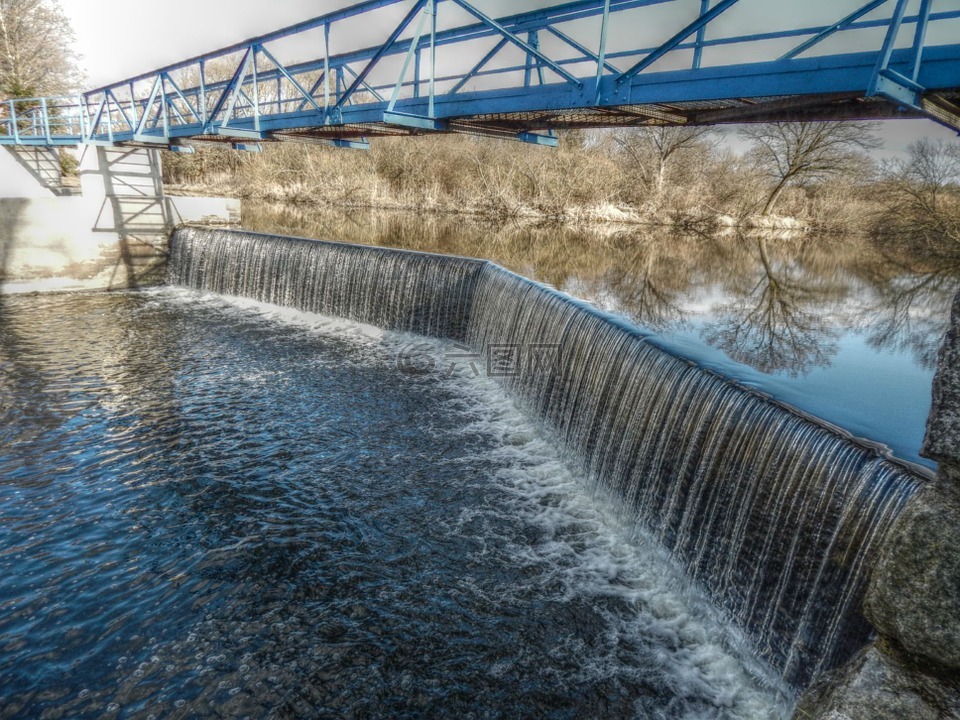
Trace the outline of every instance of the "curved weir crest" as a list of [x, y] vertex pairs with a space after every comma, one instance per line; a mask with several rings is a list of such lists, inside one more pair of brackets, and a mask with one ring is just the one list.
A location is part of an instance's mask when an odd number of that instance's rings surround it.
[[464, 343], [497, 375], [517, 402], [544, 425], [591, 487], [615, 500], [624, 519], [653, 534], [686, 567], [689, 574], [753, 639], [758, 653], [795, 687], [805, 687], [816, 673], [839, 665], [865, 644], [872, 630], [859, 611], [870, 567], [895, 516], [925, 477], [837, 430], [657, 347], [643, 331], [574, 299], [481, 260], [221, 230], [181, 228], [172, 239], [169, 279], [172, 284], [237, 296]]

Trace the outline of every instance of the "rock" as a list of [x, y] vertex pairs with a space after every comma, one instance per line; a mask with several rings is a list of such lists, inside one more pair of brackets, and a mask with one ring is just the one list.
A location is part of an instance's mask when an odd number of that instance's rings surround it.
[[504, 438], [504, 442], [509, 445], [518, 446], [522, 446], [528, 444], [533, 440], [533, 436], [531, 434], [524, 432], [516, 432], [508, 434]]
[[955, 683], [948, 683], [911, 667], [910, 660], [878, 643], [874, 643], [863, 650], [849, 663], [840, 669], [824, 675], [801, 697], [792, 720], [943, 720], [960, 718], [960, 689]]
[[921, 489], [908, 503], [892, 528], [872, 574], [864, 605], [865, 615], [882, 636], [893, 640], [913, 655], [955, 671], [960, 671], [960, 488], [953, 483], [941, 480]]
[[945, 338], [940, 350], [937, 370], [933, 385], [932, 409], [927, 422], [926, 433], [921, 454], [936, 461], [960, 466], [960, 292], [954, 300], [951, 316], [951, 327]]

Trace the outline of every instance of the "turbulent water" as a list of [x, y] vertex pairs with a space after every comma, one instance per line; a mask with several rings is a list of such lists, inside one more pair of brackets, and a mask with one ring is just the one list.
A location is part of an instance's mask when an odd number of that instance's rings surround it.
[[585, 484], [610, 499], [639, 534], [651, 532], [754, 640], [758, 651], [791, 685], [804, 686], [816, 672], [838, 665], [866, 642], [870, 630], [859, 610], [869, 568], [896, 513], [920, 482], [911, 472], [842, 434], [658, 348], [655, 339], [631, 326], [491, 264], [473, 260], [218, 231], [185, 230], [175, 240], [171, 264], [173, 281], [205, 290], [241, 294], [314, 312], [328, 312], [398, 330], [414, 330], [464, 340], [458, 351], [433, 362], [464, 366], [500, 379], [514, 397], [554, 437], [569, 463], [583, 472]]
[[[750, 658], [746, 644], [653, 541], [617, 519], [617, 507], [589, 494], [540, 429], [520, 414], [498, 386], [462, 362], [451, 372], [444, 364], [397, 364], [398, 357], [449, 358], [463, 352], [460, 346], [270, 306], [168, 288], [147, 293], [2, 298], [0, 332], [0, 717], [325, 717], [776, 718], [787, 713], [790, 694]], [[404, 323], [439, 318], [425, 299]], [[408, 280], [407, 298], [428, 297], [430, 285]]]

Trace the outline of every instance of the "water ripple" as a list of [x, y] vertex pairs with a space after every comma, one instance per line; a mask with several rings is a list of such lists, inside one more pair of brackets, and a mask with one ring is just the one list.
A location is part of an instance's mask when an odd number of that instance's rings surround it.
[[[494, 390], [469, 379], [402, 375], [391, 362], [392, 341], [320, 318], [278, 319], [274, 310], [175, 292], [4, 298], [0, 324], [0, 669], [0, 717], [450, 717], [622, 717], [677, 718], [779, 717], [787, 704], [711, 613], [655, 550], [626, 544], [610, 513], [581, 492], [552, 450]], [[519, 432], [531, 440], [520, 445], [503, 442]]]

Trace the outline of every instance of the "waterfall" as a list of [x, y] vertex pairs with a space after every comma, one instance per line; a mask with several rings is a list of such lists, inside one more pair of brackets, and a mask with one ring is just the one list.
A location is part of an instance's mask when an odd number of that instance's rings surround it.
[[455, 339], [489, 358], [504, 358], [502, 381], [515, 400], [544, 425], [593, 489], [610, 497], [639, 532], [656, 537], [756, 643], [758, 653], [795, 686], [804, 687], [816, 673], [842, 663], [867, 642], [871, 629], [859, 611], [870, 567], [896, 514], [924, 478], [840, 431], [657, 347], [655, 337], [574, 299], [488, 263], [477, 260], [217, 230], [179, 229], [172, 242], [170, 282], [343, 317], [390, 328]]
[[215, 229], [180, 228], [172, 239], [168, 272], [169, 283], [216, 293], [244, 297], [282, 306], [435, 337], [463, 340], [476, 282], [484, 263], [473, 259], [436, 256], [430, 254]]
[[515, 347], [521, 361], [504, 380], [512, 395], [543, 421], [593, 485], [619, 502], [625, 517], [654, 535], [685, 565], [691, 578], [702, 585], [756, 641], [759, 653], [795, 685], [804, 686], [817, 671], [838, 665], [865, 643], [871, 629], [859, 612], [869, 568], [895, 515], [921, 479], [834, 429], [656, 347], [648, 335], [593, 308], [490, 264], [478, 286], [466, 342], [485, 353]]

